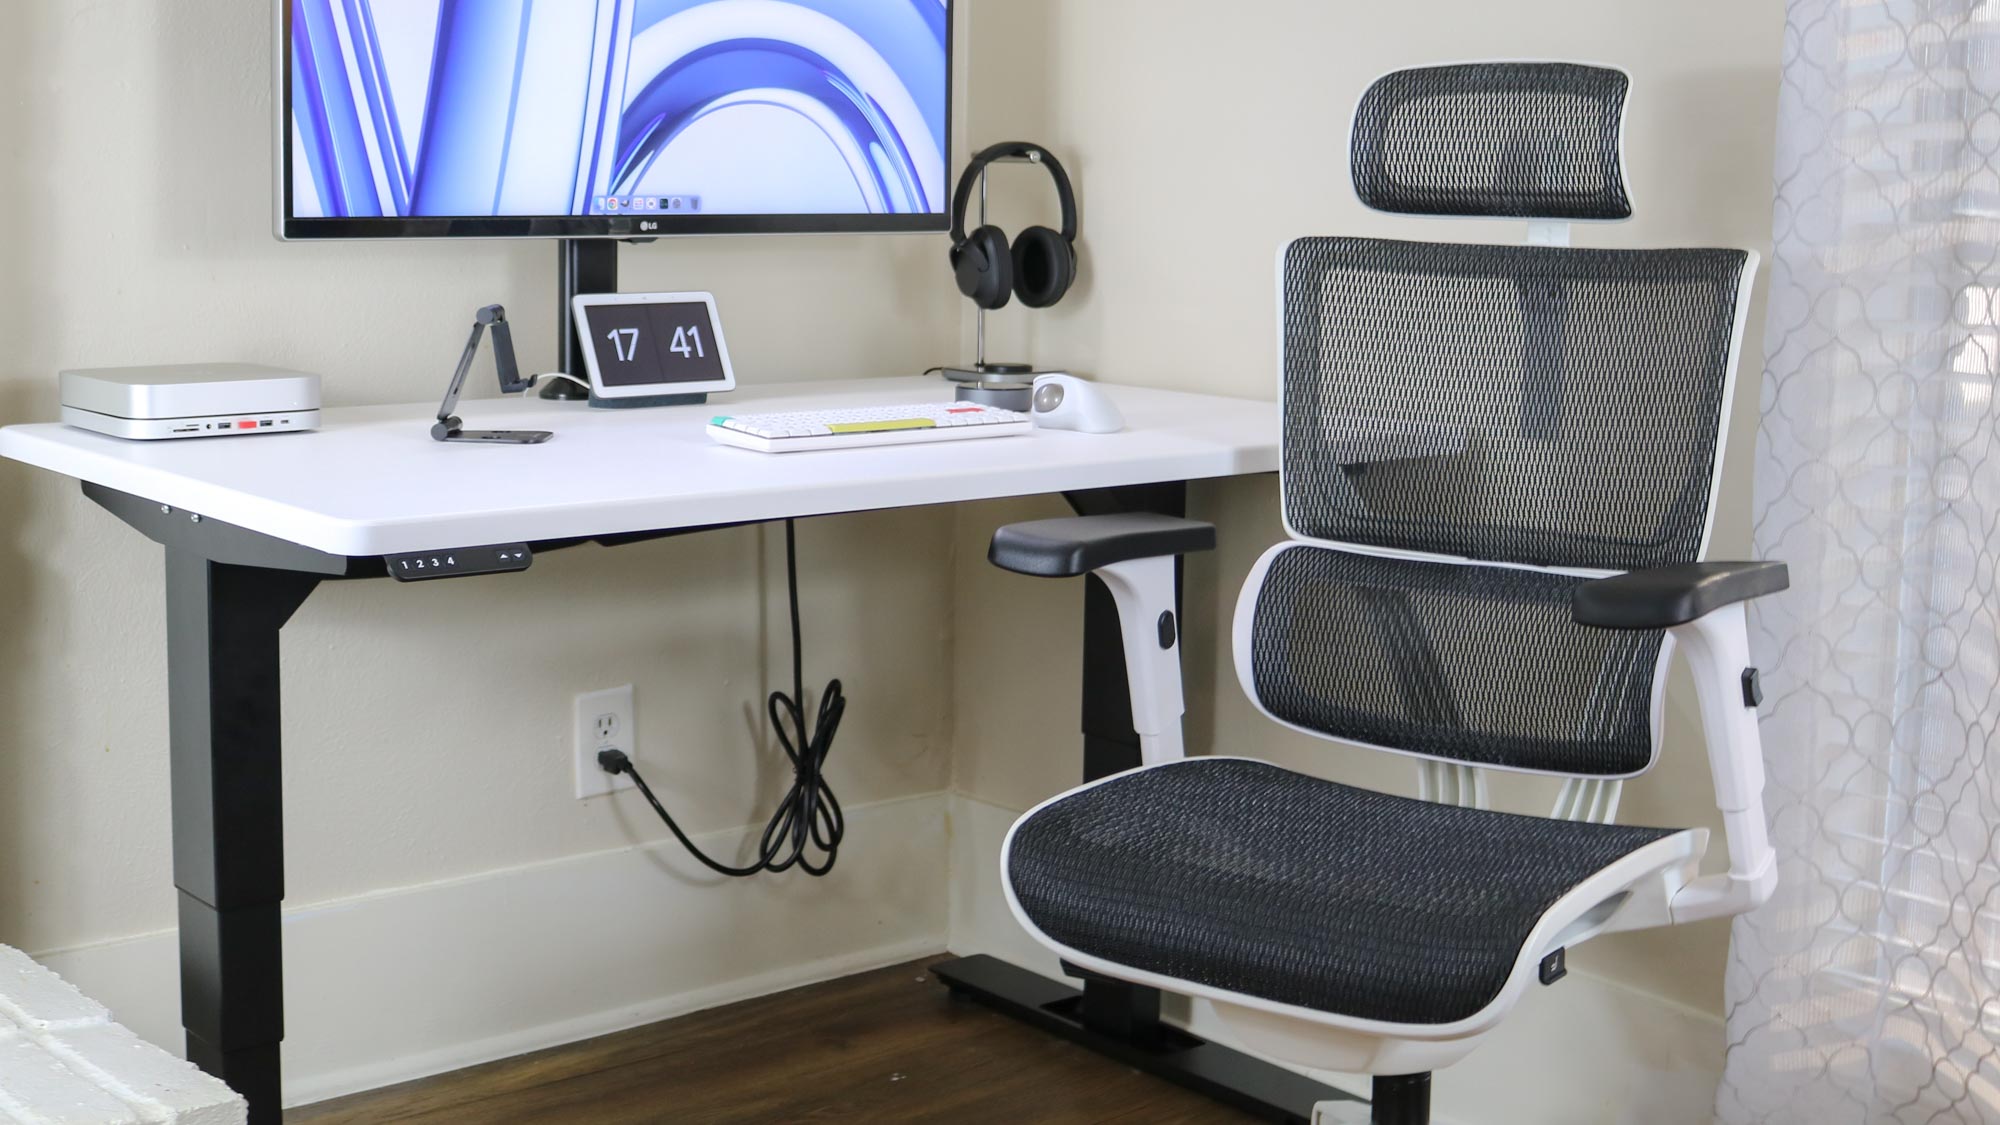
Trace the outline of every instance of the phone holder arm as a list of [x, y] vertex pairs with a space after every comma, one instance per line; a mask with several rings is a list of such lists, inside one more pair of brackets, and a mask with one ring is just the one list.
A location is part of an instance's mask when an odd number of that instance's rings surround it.
[[456, 440], [464, 433], [462, 422], [455, 414], [458, 402], [483, 336], [491, 328], [496, 371], [501, 392], [510, 394], [524, 392], [536, 386], [539, 376], [520, 377], [518, 363], [503, 305], [494, 304], [479, 308], [468, 340], [439, 409], [431, 437], [440, 442]]

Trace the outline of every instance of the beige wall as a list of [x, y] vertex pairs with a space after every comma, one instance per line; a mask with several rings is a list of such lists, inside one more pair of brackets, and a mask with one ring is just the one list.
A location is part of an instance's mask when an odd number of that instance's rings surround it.
[[[1446, 0], [1422, 5], [1259, 0], [1223, 6], [1190, 0], [987, 0], [974, 13], [973, 145], [1023, 137], [1051, 145], [1077, 179], [1084, 204], [1081, 286], [1049, 313], [1001, 312], [992, 319], [993, 351], [1120, 382], [1266, 398], [1275, 395], [1274, 254], [1283, 241], [1305, 234], [1352, 234], [1519, 242], [1520, 224], [1404, 220], [1365, 212], [1348, 188], [1344, 133], [1353, 102], [1371, 79], [1399, 65], [1482, 57], [1571, 58], [1620, 64], [1635, 76], [1628, 134], [1636, 219], [1624, 225], [1576, 228], [1581, 246], [1716, 245], [1766, 249], [1770, 231], [1772, 146], [1782, 15], [1781, 0]], [[968, 795], [1020, 810], [1076, 781], [1078, 587], [1004, 575], [982, 564], [984, 538], [999, 521], [1060, 510], [1052, 500], [969, 508], [960, 515], [955, 779]], [[1234, 681], [1223, 628], [1242, 578], [1259, 551], [1281, 537], [1272, 480], [1197, 485], [1192, 514], [1220, 522], [1222, 548], [1188, 567], [1189, 741], [1197, 752], [1247, 753], [1378, 787], [1414, 788], [1414, 770], [1369, 754], [1289, 735], [1257, 717]], [[1578, 952], [1576, 964], [1695, 1007], [1719, 1011], [1725, 925], [1603, 939]], [[1628, 787], [1622, 820], [1679, 825], [1715, 821], [1691, 695], [1678, 689], [1670, 700], [1668, 757], [1655, 775]], [[1748, 538], [1749, 443], [1755, 431], [1761, 285], [1725, 468], [1718, 554], [1739, 552]], [[1007, 171], [995, 215], [1005, 228], [1054, 220], [1044, 187], [1025, 171]], [[1545, 812], [1552, 790], [1520, 783], [1499, 788], [1503, 805]]]
[[[49, 419], [60, 367], [241, 358], [321, 371], [331, 404], [435, 400], [477, 306], [499, 300], [512, 310], [525, 365], [542, 370], [553, 360], [553, 252], [549, 243], [282, 245], [270, 236], [269, 12], [264, 0], [28, 0], [8, 6], [0, 58], [0, 421]], [[285, 632], [289, 902], [308, 903], [604, 849], [660, 835], [650, 816], [570, 797], [570, 698], [576, 691], [636, 682], [643, 758], [694, 831], [734, 826], [767, 816], [781, 776], [763, 731], [763, 695], [787, 667], [780, 532], [772, 528], [606, 551], [590, 547], [543, 557], [527, 575], [411, 587], [373, 583], [323, 586]], [[172, 926], [160, 553], [53, 476], [6, 464], [0, 476], [0, 941], [42, 952]], [[946, 513], [915, 512], [814, 521], [801, 527], [809, 678], [843, 677], [853, 702], [831, 772], [846, 803], [942, 789], [948, 780], [948, 593]], [[931, 237], [685, 240], [623, 250], [627, 289], [713, 288], [721, 301], [740, 378], [750, 382], [917, 372], [953, 350], [959, 310], [942, 277], [943, 240]]]

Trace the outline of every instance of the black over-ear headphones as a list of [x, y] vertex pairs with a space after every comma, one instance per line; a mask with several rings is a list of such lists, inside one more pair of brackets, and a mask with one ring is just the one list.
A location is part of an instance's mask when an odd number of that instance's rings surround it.
[[[1024, 305], [1035, 309], [1053, 305], [1066, 294], [1076, 277], [1075, 241], [1078, 230], [1078, 211], [1071, 183], [1059, 160], [1040, 146], [1026, 142], [1006, 142], [989, 147], [975, 155], [958, 183], [953, 200], [951, 261], [960, 291], [983, 309], [999, 309], [1007, 304], [1011, 295], [1018, 295]], [[973, 190], [988, 165], [1006, 157], [1027, 157], [1046, 168], [1054, 182], [1061, 209], [1061, 233], [1039, 225], [1025, 230], [1010, 244], [1005, 232], [989, 224], [966, 236], [966, 214]]]

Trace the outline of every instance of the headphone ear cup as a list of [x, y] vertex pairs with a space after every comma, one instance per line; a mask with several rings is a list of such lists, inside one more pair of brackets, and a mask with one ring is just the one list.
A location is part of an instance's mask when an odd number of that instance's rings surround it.
[[988, 225], [975, 230], [954, 256], [953, 261], [959, 291], [981, 308], [992, 310], [1004, 307], [1010, 300], [1014, 285], [1013, 261], [1005, 234], [997, 227]]
[[1057, 232], [1046, 227], [1030, 227], [1018, 236], [1011, 249], [1015, 291], [1025, 306], [1038, 309], [1055, 305], [1068, 291], [1075, 280], [1076, 266], [1073, 247]]

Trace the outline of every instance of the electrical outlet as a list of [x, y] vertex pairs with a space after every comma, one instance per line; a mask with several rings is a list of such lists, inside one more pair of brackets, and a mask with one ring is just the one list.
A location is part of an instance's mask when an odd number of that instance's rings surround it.
[[574, 761], [575, 795], [580, 800], [636, 787], [629, 776], [607, 774], [598, 764], [597, 755], [601, 750], [616, 749], [637, 760], [634, 690], [630, 684], [576, 696], [574, 708]]

